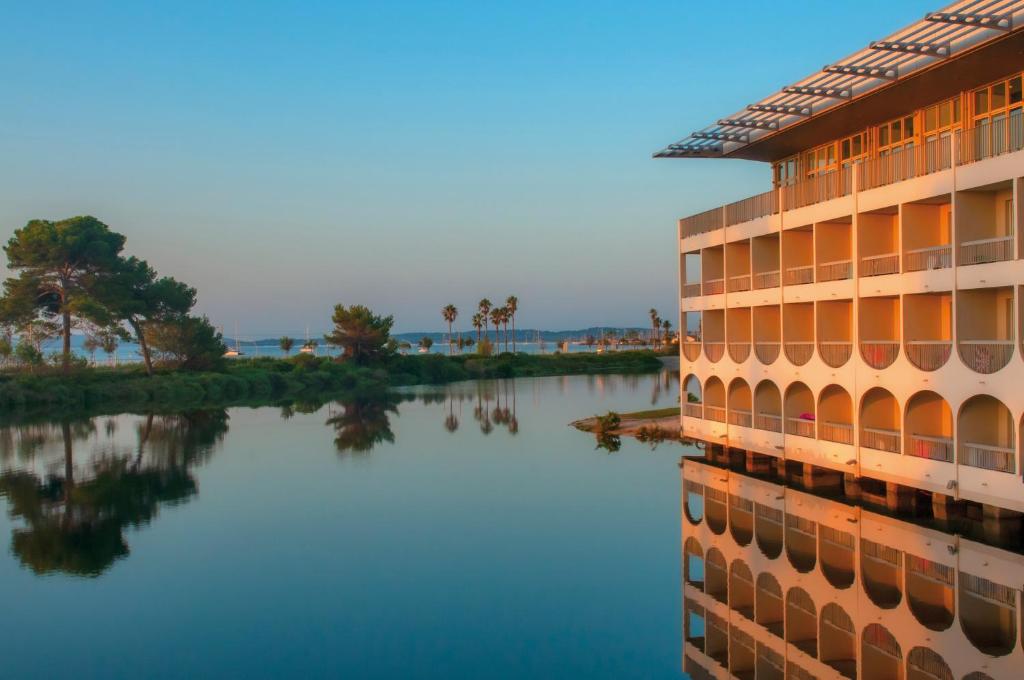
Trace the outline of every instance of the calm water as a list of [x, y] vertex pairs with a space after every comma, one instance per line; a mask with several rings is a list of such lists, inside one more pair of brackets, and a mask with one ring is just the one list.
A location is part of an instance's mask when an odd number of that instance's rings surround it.
[[675, 405], [679, 385], [667, 376], [550, 378], [466, 384], [401, 393], [388, 403], [352, 400], [318, 407], [235, 409], [164, 416], [124, 415], [70, 423], [5, 428], [0, 433], [0, 461], [3, 471], [0, 584], [3, 677], [154, 678], [208, 677], [495, 678], [506, 677], [681, 678], [680, 488], [678, 444], [651, 449], [629, 439], [614, 453], [595, 449], [593, 437], [566, 426], [571, 420], [597, 412]]

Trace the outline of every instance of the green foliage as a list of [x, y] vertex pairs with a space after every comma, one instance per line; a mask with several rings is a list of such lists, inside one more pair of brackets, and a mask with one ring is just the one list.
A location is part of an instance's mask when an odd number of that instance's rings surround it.
[[340, 304], [335, 306], [332, 318], [335, 327], [333, 332], [325, 336], [326, 341], [343, 349], [343, 358], [360, 365], [366, 365], [383, 359], [389, 355], [386, 350], [394, 320], [392, 316], [378, 316], [362, 304], [349, 307]]
[[279, 339], [279, 345], [282, 350], [287, 356], [291, 351], [294, 345], [294, 340], [287, 336], [285, 336]]
[[621, 423], [621, 418], [618, 413], [610, 411], [602, 416], [595, 416], [595, 431], [599, 434], [606, 434], [618, 428]]
[[434, 343], [432, 338], [428, 336], [423, 336], [418, 343], [421, 348], [428, 350], [432, 347]]
[[146, 340], [161, 364], [172, 367], [187, 370], [215, 370], [223, 367], [223, 356], [226, 350], [221, 334], [211, 325], [206, 317], [184, 317], [160, 321], [147, 326], [145, 334]]
[[22, 339], [18, 343], [14, 350], [14, 357], [20, 364], [31, 369], [41, 366], [44, 362], [44, 356], [38, 347], [34, 344], [26, 339]]
[[477, 346], [477, 354], [483, 357], [490, 357], [493, 353], [493, 343], [485, 336], [483, 336]]

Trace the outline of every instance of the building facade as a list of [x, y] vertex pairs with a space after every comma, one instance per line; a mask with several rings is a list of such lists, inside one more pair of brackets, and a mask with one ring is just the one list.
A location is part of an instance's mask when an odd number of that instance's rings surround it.
[[991, 513], [1024, 512], [1021, 429], [1024, 425], [1024, 246], [1020, 233], [1024, 171], [1024, 4], [1021, 0], [974, 0], [953, 4], [654, 155], [671, 158], [736, 158], [770, 164], [772, 188], [764, 193], [678, 220], [681, 354], [683, 397], [681, 426], [685, 435], [710, 444], [842, 476], [849, 484], [865, 478], [889, 484], [893, 496], [918, 490], [931, 494], [937, 504], [962, 501], [984, 505]]

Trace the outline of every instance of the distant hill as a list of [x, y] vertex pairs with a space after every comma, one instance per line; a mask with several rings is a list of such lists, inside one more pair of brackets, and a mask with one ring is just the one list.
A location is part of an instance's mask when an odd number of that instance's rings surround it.
[[[612, 332], [619, 336], [625, 333], [637, 332], [642, 335], [650, 334], [650, 328], [638, 327], [617, 327], [601, 326], [569, 330], [560, 330], [516, 329], [515, 336], [516, 342], [532, 342], [537, 340], [539, 332], [540, 339], [546, 342], [559, 342], [563, 340], [583, 340], [589, 335], [599, 338], [604, 334]], [[400, 333], [393, 335], [399, 342], [403, 340], [415, 344], [423, 337], [430, 337], [435, 343], [444, 341], [447, 332], [414, 332]], [[280, 338], [264, 338], [252, 340], [241, 340], [238, 344], [242, 346], [277, 346]], [[464, 337], [476, 337], [476, 330], [452, 330], [456, 337], [460, 331]], [[232, 338], [224, 337], [226, 345], [234, 346], [236, 341]], [[322, 335], [314, 335], [313, 337], [323, 344]], [[303, 338], [296, 338], [296, 346], [301, 345]], [[493, 338], [493, 327], [488, 334]], [[509, 337], [511, 342], [512, 333], [510, 328]]]

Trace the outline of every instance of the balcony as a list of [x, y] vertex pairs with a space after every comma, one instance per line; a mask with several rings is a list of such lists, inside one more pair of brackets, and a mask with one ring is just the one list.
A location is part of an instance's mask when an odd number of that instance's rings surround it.
[[862, 357], [867, 364], [872, 367], [878, 369], [883, 369], [891, 365], [895, 360], [899, 352], [899, 342], [895, 340], [881, 340], [879, 341], [864, 341], [860, 343]]
[[881, 254], [862, 257], [860, 263], [860, 276], [865, 277], [893, 274], [899, 273], [900, 269], [898, 253], [892, 252]]
[[960, 247], [960, 265], [971, 265], [1014, 260], [1014, 237], [1012, 235], [980, 239], [963, 242]]
[[814, 420], [798, 417], [786, 417], [786, 434], [811, 438], [815, 438], [815, 424]]
[[691, 298], [700, 297], [702, 293], [702, 287], [700, 283], [688, 283], [683, 286], [682, 295], [683, 298]]
[[752, 283], [753, 289], [757, 290], [780, 287], [780, 270], [761, 272], [754, 273]]
[[960, 356], [964, 363], [974, 371], [983, 374], [991, 374], [1001, 369], [1007, 365], [1012, 357], [1014, 349], [1012, 340], [960, 340], [958, 344]]
[[792, 210], [849, 195], [852, 189], [852, 168], [844, 168], [837, 171], [831, 171], [818, 176], [799, 181], [781, 188], [783, 206], [784, 210]]
[[720, 278], [715, 279], [709, 279], [703, 282], [703, 295], [716, 295], [724, 293], [724, 279]]
[[754, 342], [754, 348], [755, 354], [757, 358], [762, 364], [769, 365], [773, 363], [778, 357], [780, 349], [780, 342]]
[[819, 426], [819, 439], [836, 443], [853, 445], [853, 425], [849, 423], [841, 423], [829, 421], [824, 421]]
[[950, 340], [917, 340], [907, 341], [905, 347], [907, 358], [914, 366], [925, 371], [934, 371], [946, 364], [951, 353], [952, 344]]
[[750, 428], [752, 423], [752, 415], [749, 410], [735, 409], [729, 410], [728, 419], [728, 424], [743, 427]]
[[705, 356], [713, 363], [719, 362], [724, 354], [725, 342], [710, 342], [706, 341], [703, 343]]
[[817, 268], [817, 278], [818, 282], [836, 281], [845, 280], [852, 278], [852, 260], [842, 260], [819, 264]]
[[1008, 447], [983, 444], [972, 442], [963, 442], [960, 446], [959, 461], [962, 465], [1012, 474], [1016, 473], [1014, 450]]
[[806, 364], [813, 355], [814, 347], [814, 342], [785, 342], [784, 347], [786, 355], [790, 362], [795, 365], [800, 366]]
[[914, 434], [908, 436], [908, 445], [905, 454], [911, 456], [945, 462], [953, 462], [954, 443], [951, 437], [938, 437]]
[[683, 412], [685, 416], [698, 419], [703, 419], [703, 405], [700, 403], [687, 403], [683, 405]]
[[718, 406], [706, 405], [704, 407], [704, 419], [712, 421], [724, 423], [727, 422], [726, 408]]
[[881, 451], [900, 453], [900, 440], [901, 436], [900, 431], [894, 430], [870, 427], [862, 427], [860, 445], [863, 447]]
[[846, 364], [852, 354], [852, 342], [821, 341], [818, 347], [821, 358], [827, 365], [834, 368], [838, 368]]
[[755, 417], [754, 424], [755, 429], [771, 432], [782, 433], [782, 415], [766, 413], [757, 413]]
[[725, 225], [729, 226], [742, 223], [779, 212], [778, 197], [777, 191], [771, 190], [724, 206], [725, 214]]
[[924, 271], [948, 268], [952, 267], [952, 247], [948, 244], [907, 250], [904, 255], [904, 271], [909, 272]]
[[728, 342], [728, 348], [729, 354], [732, 360], [737, 363], [742, 363], [747, 360], [750, 354], [751, 347], [749, 342]]
[[728, 280], [728, 292], [743, 292], [751, 290], [751, 277], [748, 273], [743, 275], [731, 276]]
[[814, 283], [814, 265], [787, 267], [785, 271], [784, 283], [788, 286], [809, 284]]
[[869, 160], [861, 163], [857, 190], [863, 191], [904, 181], [951, 168], [952, 164], [952, 138], [948, 136], [925, 142], [920, 146], [904, 149], [883, 157]]
[[692, 341], [687, 341], [682, 343], [682, 351], [683, 355], [687, 360], [692, 362], [697, 360], [701, 351], [701, 343]]
[[679, 220], [680, 237], [690, 237], [722, 228], [723, 224], [724, 212], [722, 207], [719, 207]]
[[972, 128], [959, 131], [957, 135], [958, 141], [957, 165], [965, 165], [971, 163], [1024, 149], [1024, 121], [1018, 111], [1016, 116], [1006, 119], [998, 120]]

